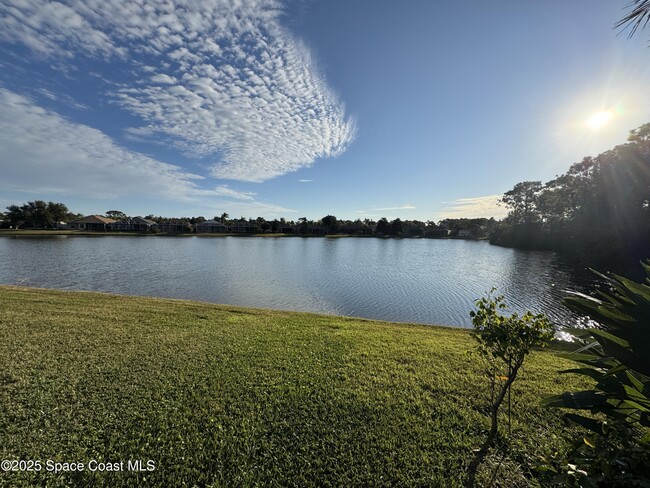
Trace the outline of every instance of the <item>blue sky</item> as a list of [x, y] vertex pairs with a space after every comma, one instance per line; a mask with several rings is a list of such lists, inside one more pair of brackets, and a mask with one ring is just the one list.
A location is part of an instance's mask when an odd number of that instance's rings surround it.
[[[131, 215], [202, 216], [230, 215], [319, 219], [328, 213], [347, 219], [382, 217], [427, 220], [449, 217], [503, 216], [505, 209], [495, 205], [496, 198], [522, 180], [550, 180], [586, 155], [595, 155], [624, 141], [629, 130], [650, 121], [650, 31], [641, 31], [631, 39], [612, 28], [625, 13], [626, 1], [593, 0], [558, 2], [494, 1], [490, 2], [349, 0], [132, 1], [102, 0], [69, 1], [7, 0], [0, 4], [0, 206], [40, 199], [65, 202], [71, 210], [87, 214], [117, 209]], [[614, 114], [610, 122], [596, 129], [586, 124], [590, 116], [605, 109]]]

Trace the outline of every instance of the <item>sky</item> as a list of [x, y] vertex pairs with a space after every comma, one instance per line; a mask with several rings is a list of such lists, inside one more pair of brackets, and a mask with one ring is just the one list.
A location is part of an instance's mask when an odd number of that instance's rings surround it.
[[627, 0], [574, 0], [559, 2], [416, 0], [161, 0], [4, 0], [0, 5], [0, 208], [39, 199], [63, 202], [75, 213], [98, 214], [117, 209], [129, 215], [213, 216], [319, 219], [331, 213], [341, 219], [440, 220], [446, 218], [503, 217], [508, 211], [496, 201], [519, 181], [552, 179], [586, 156], [593, 156], [624, 142], [630, 130], [650, 121], [650, 28], [631, 37], [613, 25], [628, 12]]

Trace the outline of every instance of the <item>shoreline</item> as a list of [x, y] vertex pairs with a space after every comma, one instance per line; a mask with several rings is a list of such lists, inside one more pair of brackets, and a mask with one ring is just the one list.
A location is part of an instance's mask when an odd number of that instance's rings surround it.
[[51, 288], [18, 284], [0, 284], [0, 294], [5, 290], [29, 291], [49, 293], [96, 295], [100, 298], [119, 298], [137, 300], [149, 300], [161, 302], [171, 302], [185, 305], [212, 306], [237, 313], [266, 313], [295, 315], [305, 315], [334, 320], [346, 320], [377, 323], [398, 326], [433, 328], [441, 328], [447, 330], [457, 330], [468, 331], [472, 329], [458, 325], [432, 324], [413, 322], [404, 322], [353, 316], [329, 314], [325, 313], [257, 307], [251, 307], [183, 298], [162, 297], [145, 295], [133, 295], [110, 292], [90, 290]]
[[359, 238], [396, 239], [450, 240], [477, 241], [489, 240], [486, 238], [450, 237], [399, 236], [387, 236], [343, 234], [310, 235], [294, 234], [272, 233], [189, 233], [185, 233], [121, 232], [80, 231], [68, 230], [48, 230], [44, 229], [30, 230], [0, 229], [0, 237], [54, 237], [58, 236], [75, 237], [155, 237], [163, 236], [166, 237], [246, 237], [269, 238]]

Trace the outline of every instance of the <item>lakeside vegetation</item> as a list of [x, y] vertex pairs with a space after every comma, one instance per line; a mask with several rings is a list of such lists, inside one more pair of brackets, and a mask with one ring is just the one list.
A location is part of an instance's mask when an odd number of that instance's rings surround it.
[[[461, 486], [474, 449], [480, 446], [490, 425], [486, 409], [489, 398], [480, 364], [469, 353], [475, 346], [467, 330], [224, 306], [196, 302], [1, 286], [0, 291], [0, 396], [0, 451], [3, 459], [54, 459], [58, 461], [87, 461], [154, 460], [156, 471], [108, 473], [0, 473], [0, 486], [87, 484], [98, 486], [125, 486], [146, 481], [149, 486], [249, 486], [254, 485], [305, 486]], [[532, 475], [529, 469], [542, 457], [561, 450], [572, 428], [558, 412], [541, 406], [542, 396], [588, 387], [589, 380], [556, 373], [573, 365], [552, 350], [534, 351], [520, 374], [513, 397], [511, 447], [504, 460], [487, 458], [476, 480], [486, 480], [500, 463], [499, 476], [509, 486], [528, 486]]]
[[531, 249], [548, 249], [557, 251], [574, 261], [593, 267], [616, 267], [620, 264], [636, 263], [650, 255], [650, 123], [631, 131], [627, 143], [619, 145], [595, 157], [585, 157], [582, 161], [571, 166], [567, 172], [544, 184], [540, 181], [527, 181], [519, 183], [501, 199], [512, 210], [494, 229], [489, 238], [492, 243], [512, 247]]

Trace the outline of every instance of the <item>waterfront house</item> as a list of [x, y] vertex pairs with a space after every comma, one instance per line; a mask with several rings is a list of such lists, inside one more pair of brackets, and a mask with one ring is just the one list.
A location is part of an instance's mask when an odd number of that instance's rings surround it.
[[229, 230], [227, 226], [221, 222], [214, 220], [209, 220], [204, 222], [196, 224], [195, 227], [196, 233], [223, 233]]
[[137, 216], [137, 217], [130, 218], [126, 219], [110, 224], [110, 229], [116, 231], [146, 232], [150, 232], [158, 229], [158, 224], [154, 221]]
[[458, 232], [458, 237], [461, 238], [469, 238], [473, 237], [470, 229], [460, 229]]
[[190, 223], [186, 221], [180, 220], [171, 220], [165, 223], [158, 224], [158, 228], [160, 232], [169, 233], [187, 233], [192, 231], [192, 227]]
[[255, 233], [260, 231], [260, 227], [245, 220], [246, 219], [242, 219], [232, 224], [234, 225], [230, 227], [232, 232], [241, 233]]
[[68, 224], [68, 229], [77, 230], [104, 231], [110, 230], [109, 229], [110, 224], [116, 223], [116, 220], [101, 216], [97, 215], [91, 215], [73, 221]]

